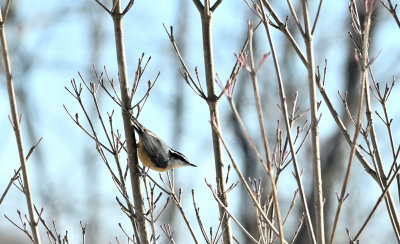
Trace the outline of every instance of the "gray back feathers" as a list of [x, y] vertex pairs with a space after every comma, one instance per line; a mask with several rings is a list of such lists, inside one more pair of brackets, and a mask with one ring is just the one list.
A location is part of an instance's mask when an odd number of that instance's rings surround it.
[[171, 148], [163, 141], [153, 133], [142, 125], [134, 118], [132, 120], [134, 123], [135, 130], [138, 132], [141, 142], [142, 140], [143, 146], [149, 156], [154, 160], [158, 167], [164, 168], [167, 167], [168, 161], [170, 158], [170, 154]]

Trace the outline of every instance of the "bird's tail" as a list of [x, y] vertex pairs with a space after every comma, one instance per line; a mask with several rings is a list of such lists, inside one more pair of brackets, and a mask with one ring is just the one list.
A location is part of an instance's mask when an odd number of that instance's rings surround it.
[[145, 131], [145, 127], [133, 116], [132, 115], [131, 120], [132, 124], [134, 128], [137, 132], [143, 132]]

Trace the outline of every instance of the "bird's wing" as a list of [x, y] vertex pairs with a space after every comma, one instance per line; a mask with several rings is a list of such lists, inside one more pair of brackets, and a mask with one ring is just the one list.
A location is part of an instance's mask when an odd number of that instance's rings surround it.
[[170, 154], [169, 156], [170, 147], [164, 142], [156, 136], [150, 131], [146, 129], [145, 130], [147, 131], [138, 131], [139, 136], [142, 141], [144, 148], [149, 156], [153, 159], [157, 167], [163, 168], [167, 167]]

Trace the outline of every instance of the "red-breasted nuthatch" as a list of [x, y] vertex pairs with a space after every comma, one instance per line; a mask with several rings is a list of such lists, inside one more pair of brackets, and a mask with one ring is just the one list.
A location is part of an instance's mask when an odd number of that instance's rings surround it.
[[197, 167], [196, 165], [190, 163], [186, 157], [182, 154], [172, 149], [162, 140], [156, 135], [139, 123], [136, 118], [132, 117], [131, 121], [133, 126], [135, 130], [139, 136], [139, 141], [137, 146], [138, 154], [139, 158], [144, 166], [160, 172], [163, 172], [173, 168], [188, 166], [192, 166]]

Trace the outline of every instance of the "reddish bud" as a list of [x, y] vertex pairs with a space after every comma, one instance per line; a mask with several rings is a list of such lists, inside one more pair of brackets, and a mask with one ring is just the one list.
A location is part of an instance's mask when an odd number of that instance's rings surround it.
[[369, 15], [367, 14], [372, 14], [372, 13], [376, 8], [379, 2], [380, 1], [374, 0], [365, 0], [364, 5], [366, 14]]

